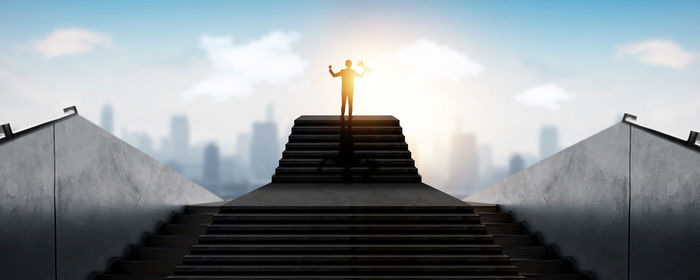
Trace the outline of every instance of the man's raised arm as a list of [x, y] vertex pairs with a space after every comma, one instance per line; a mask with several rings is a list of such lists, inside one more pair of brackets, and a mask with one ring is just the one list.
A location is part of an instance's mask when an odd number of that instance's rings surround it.
[[336, 77], [340, 76], [340, 75], [339, 71], [338, 73], [334, 73], [332, 70], [332, 66], [329, 65], [329, 70], [330, 74], [334, 77]]

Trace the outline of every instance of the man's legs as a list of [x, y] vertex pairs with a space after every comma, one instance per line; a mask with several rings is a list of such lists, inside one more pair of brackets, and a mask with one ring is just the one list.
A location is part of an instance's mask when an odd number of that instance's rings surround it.
[[341, 111], [340, 118], [343, 119], [344, 114], [345, 110], [346, 100], [347, 96], [343, 91], [341, 94]]
[[349, 94], [348, 95], [349, 109], [348, 113], [349, 117], [348, 119], [352, 119], [353, 105], [353, 93], [351, 93]]

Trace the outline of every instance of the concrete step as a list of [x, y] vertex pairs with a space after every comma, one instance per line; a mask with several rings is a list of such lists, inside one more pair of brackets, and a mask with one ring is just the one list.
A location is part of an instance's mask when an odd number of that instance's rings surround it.
[[322, 214], [433, 214], [437, 213], [448, 214], [472, 214], [474, 208], [465, 204], [464, 206], [220, 206], [220, 214], [231, 213], [241, 214], [245, 213], [249, 214], [254, 213], [259, 214], [266, 213], [293, 214], [291, 213]]
[[195, 214], [190, 213], [186, 214], [177, 214], [172, 217], [171, 222], [175, 224], [207, 224], [211, 223], [213, 218], [215, 214], [213, 213], [199, 213]]
[[151, 275], [160, 275], [165, 276], [173, 274], [175, 266], [182, 264], [178, 261], [169, 261], [147, 260], [119, 260], [114, 263], [114, 270], [124, 274]]
[[129, 259], [138, 260], [160, 260], [177, 261], [181, 261], [184, 256], [190, 252], [190, 250], [185, 248], [178, 248], [156, 247], [133, 247], [129, 255]]
[[207, 234], [199, 236], [199, 244], [292, 244], [300, 246], [305, 246], [309, 244], [419, 244], [493, 244], [494, 236], [483, 234], [377, 234], [325, 234], [321, 235], [301, 234]]
[[473, 207], [474, 207], [476, 213], [500, 213], [499, 210], [499, 206], [494, 204], [473, 203], [472, 203], [469, 204]]
[[206, 233], [206, 224], [165, 224], [160, 227], [159, 234], [170, 235], [184, 235], [197, 236]]
[[343, 134], [347, 134], [349, 138], [356, 134], [391, 135], [402, 135], [402, 128], [399, 126], [354, 126], [350, 127], [330, 126], [294, 126], [292, 129], [292, 134], [300, 135], [304, 134], [309, 135], [332, 135], [336, 134], [341, 135], [341, 142], [343, 138]]
[[296, 275], [292, 276], [272, 275], [244, 276], [223, 275], [197, 276], [178, 275], [176, 276], [170, 276], [166, 279], [195, 280], [220, 280], [224, 279], [233, 280], [239, 280], [243, 279], [250, 280], [277, 280], [281, 279], [290, 280], [315, 279], [349, 280], [375, 280], [379, 279], [398, 280], [423, 280], [427, 279], [434, 280], [500, 280], [524, 279], [524, 277], [516, 275], [504, 275], [500, 276], [486, 275], [467, 276], [451, 275], [364, 275], [360, 276], [352, 275]]
[[481, 221], [485, 223], [509, 223], [513, 222], [511, 215], [504, 213], [479, 213], [480, 218], [481, 216]]
[[299, 150], [295, 151], [284, 151], [282, 155], [283, 159], [306, 158], [312, 159], [321, 158], [331, 158], [335, 160], [342, 160], [347, 157], [348, 161], [352, 162], [359, 158], [370, 159], [378, 159], [380, 158], [385, 159], [389, 158], [394, 159], [410, 159], [411, 155], [410, 151], [354, 151], [347, 155], [343, 154], [342, 156], [340, 151], [329, 151], [307, 150]]
[[487, 244], [454, 244], [308, 244], [301, 246], [298, 244], [198, 244], [193, 246], [191, 250], [192, 255], [240, 254], [311, 254], [319, 254], [336, 253], [345, 254], [349, 253], [354, 254], [457, 254], [501, 254], [501, 247], [497, 245]]
[[522, 225], [518, 223], [485, 223], [481, 222], [487, 227], [487, 231], [491, 234], [517, 234], [522, 232], [523, 230]]
[[419, 183], [423, 181], [420, 175], [368, 175], [370, 176], [362, 175], [350, 175], [346, 176], [342, 175], [277, 175], [277, 174], [272, 177], [272, 183]]
[[591, 280], [588, 276], [578, 273], [522, 273], [521, 275], [525, 277], [528, 280]]
[[355, 143], [351, 141], [348, 143], [331, 142], [323, 143], [315, 143], [311, 142], [297, 143], [290, 143], [286, 144], [286, 150], [325, 150], [336, 151], [342, 149], [350, 149], [354, 151], [367, 150], [408, 150], [408, 146], [406, 143], [396, 142], [376, 142], [372, 143], [362, 142]]
[[493, 234], [494, 240], [495, 240], [495, 244], [500, 245], [504, 247], [515, 246], [528, 246], [537, 245], [538, 239], [535, 235], [529, 234]]
[[91, 279], [94, 280], [162, 280], [167, 278], [167, 276], [161, 275], [137, 275], [123, 274], [103, 273], [105, 274], [100, 274]]
[[389, 225], [383, 224], [286, 224], [282, 225], [276, 224], [213, 224], [207, 226], [207, 234], [238, 233], [248, 233], [246, 234], [258, 233], [262, 234], [269, 233], [285, 233], [289, 234], [296, 233], [318, 234], [349, 233], [387, 233], [399, 234], [422, 233], [431, 233], [435, 234], [442, 233], [486, 233], [486, 226], [479, 224], [441, 224], [437, 225], [417, 224], [393, 224]]
[[512, 276], [516, 275], [517, 271], [515, 267], [511, 265], [496, 264], [490, 265], [442, 265], [438, 266], [416, 265], [311, 265], [257, 265], [249, 266], [245, 265], [237, 266], [212, 266], [182, 265], [175, 268], [177, 276], [197, 274], [201, 275], [214, 274], [241, 275], [274, 275], [285, 276], [314, 275], [318, 276], [323, 275], [329, 277], [335, 277], [346, 275], [354, 277], [371, 275], [395, 277], [402, 275], [406, 277], [431, 275], [439, 277], [446, 274], [453, 276], [461, 274], [482, 274], [481, 278], [487, 274], [499, 273], [505, 276]]
[[193, 205], [189, 205], [187, 206], [186, 207], [186, 213], [191, 214], [214, 214], [218, 213], [219, 206], [209, 206]]
[[[284, 158], [279, 161], [279, 167], [321, 167], [325, 166], [332, 167], [344, 167], [349, 161], [335, 159], [313, 158]], [[355, 167], [414, 167], [415, 163], [413, 159], [408, 158], [398, 159], [386, 159], [379, 158], [375, 159], [354, 159], [349, 163]]]
[[294, 126], [338, 126], [342, 125], [363, 126], [400, 126], [400, 121], [392, 116], [355, 116], [351, 119], [346, 115], [342, 120], [338, 114], [334, 116], [302, 116], [294, 120]]
[[183, 260], [183, 264], [190, 265], [200, 264], [215, 265], [262, 265], [285, 264], [289, 265], [296, 264], [305, 265], [322, 264], [329, 265], [334, 264], [343, 265], [364, 264], [368, 265], [389, 264], [462, 264], [509, 264], [509, 256], [493, 254], [482, 255], [464, 254], [444, 255], [422, 254], [411, 255], [405, 254], [386, 255], [372, 254], [367, 255], [359, 254], [316, 254], [312, 255], [300, 254], [282, 254], [278, 255], [268, 254], [238, 254], [236, 255], [186, 255]]
[[510, 256], [511, 258], [532, 259], [544, 259], [549, 257], [549, 249], [544, 246], [509, 246], [507, 247], [503, 247], [502, 251], [506, 255]]
[[198, 236], [194, 235], [162, 235], [150, 235], [147, 239], [145, 245], [149, 247], [163, 247], [180, 248], [184, 248], [189, 249], [193, 245], [198, 243]]
[[469, 213], [463, 214], [447, 214], [439, 213], [417, 214], [403, 214], [399, 213], [379, 214], [318, 214], [310, 215], [303, 213], [280, 214], [276, 213], [271, 214], [220, 214], [214, 217], [214, 224], [220, 224], [243, 223], [272, 223], [277, 224], [300, 223], [336, 223], [340, 222], [345, 223], [383, 223], [388, 224], [413, 222], [411, 223], [432, 224], [459, 223], [472, 224], [479, 223], [479, 215]]
[[346, 167], [348, 168], [340, 167], [278, 167], [276, 170], [275, 175], [323, 175], [344, 174], [363, 175], [361, 174], [394, 175], [417, 175], [418, 173], [417, 168], [413, 167]]
[[[405, 136], [397, 134], [362, 134], [358, 135], [352, 135], [352, 143], [362, 143], [366, 142], [370, 143], [385, 142], [405, 142]], [[341, 140], [341, 135], [337, 134], [320, 135], [304, 134], [293, 134], [288, 137], [289, 139], [289, 143], [303, 143], [310, 142], [317, 143], [330, 142], [339, 143]], [[348, 138], [343, 136], [342, 140], [346, 141]]]
[[566, 272], [568, 267], [566, 263], [562, 260], [558, 259], [517, 259], [513, 258], [515, 259], [511, 259], [511, 263], [517, 267], [520, 273], [557, 273]]

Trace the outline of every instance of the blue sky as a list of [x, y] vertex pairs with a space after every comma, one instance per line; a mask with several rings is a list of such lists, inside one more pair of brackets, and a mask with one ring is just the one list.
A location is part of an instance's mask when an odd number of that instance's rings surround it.
[[0, 97], [4, 106], [0, 113], [0, 122], [10, 122], [17, 128], [28, 127], [56, 115], [62, 107], [75, 104], [86, 117], [97, 122], [102, 105], [109, 101], [115, 108], [117, 130], [148, 131], [156, 140], [166, 135], [170, 114], [186, 113], [192, 121], [195, 142], [217, 141], [225, 153], [234, 153], [236, 135], [250, 129], [251, 122], [263, 119], [265, 106], [273, 102], [281, 135], [287, 135], [291, 120], [300, 114], [337, 114], [339, 82], [328, 77], [327, 64], [339, 69], [346, 58], [363, 59], [376, 71], [358, 83], [357, 114], [394, 114], [401, 119], [416, 153], [437, 170], [449, 137], [432, 137], [459, 132], [477, 133], [478, 143], [491, 145], [498, 164], [515, 152], [536, 155], [538, 127], [551, 124], [559, 126], [563, 145], [570, 145], [614, 123], [624, 111], [638, 114], [642, 122], [679, 137], [686, 137], [689, 129], [697, 130], [700, 117], [700, 18], [700, 4], [689, 1], [314, 1], [59, 1], [4, 1], [0, 3]]

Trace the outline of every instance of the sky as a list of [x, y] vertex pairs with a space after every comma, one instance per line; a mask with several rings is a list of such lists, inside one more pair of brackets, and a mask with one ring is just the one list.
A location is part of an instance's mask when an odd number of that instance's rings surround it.
[[194, 143], [216, 140], [224, 154], [235, 153], [236, 134], [250, 131], [252, 122], [264, 120], [266, 104], [273, 104], [281, 136], [288, 135], [293, 119], [304, 114], [339, 114], [340, 81], [329, 76], [328, 65], [341, 70], [345, 60], [362, 61], [374, 70], [355, 84], [355, 114], [393, 115], [400, 119], [412, 151], [424, 166], [443, 171], [452, 133], [476, 133], [478, 143], [491, 145], [496, 164], [505, 164], [512, 153], [537, 155], [539, 130], [542, 125], [557, 125], [563, 147], [575, 143], [619, 121], [624, 112], [636, 114], [640, 123], [684, 139], [690, 130], [700, 130], [700, 16], [700, 3], [689, 1], [199, 1], [0, 1], [0, 123], [11, 123], [15, 131], [35, 125], [61, 114], [61, 109], [75, 104], [82, 115], [98, 124], [103, 105], [110, 102], [115, 112], [115, 130], [143, 131], [158, 139], [167, 136], [171, 114], [188, 114]]

